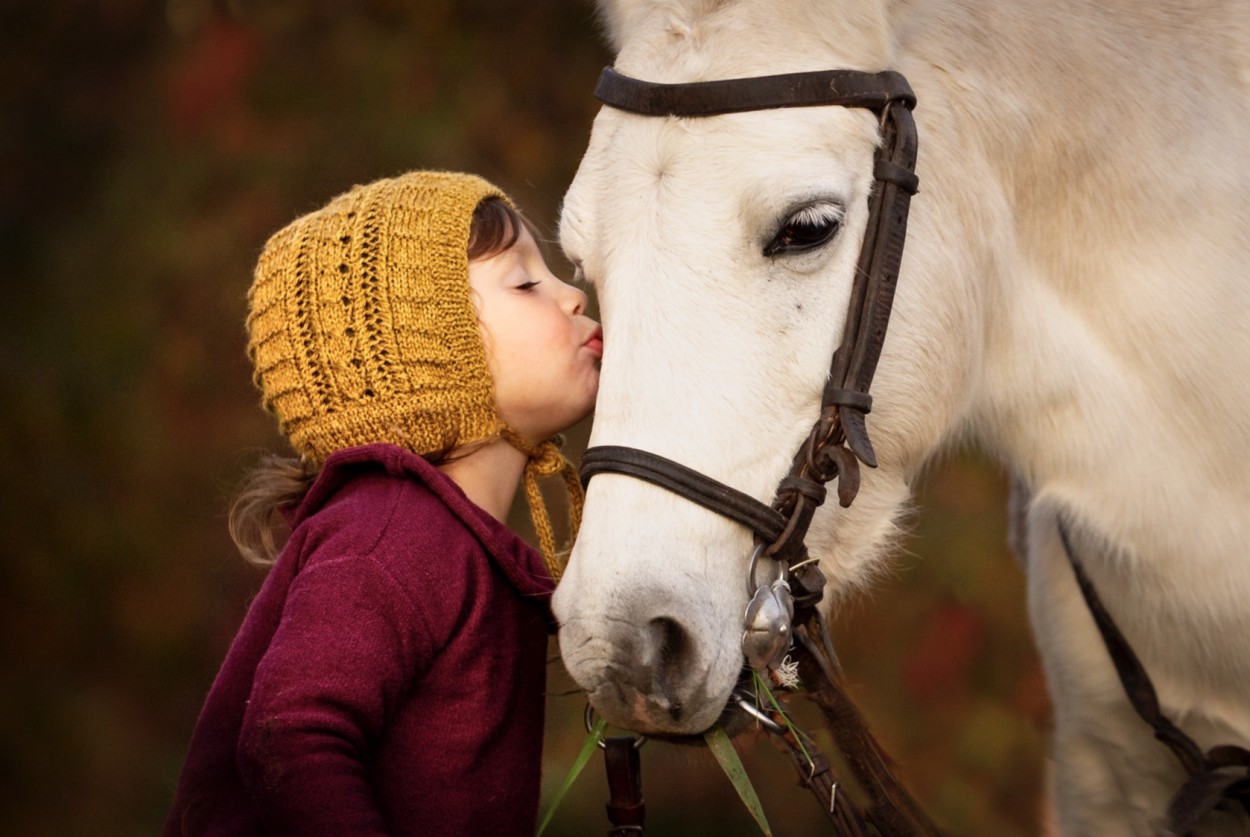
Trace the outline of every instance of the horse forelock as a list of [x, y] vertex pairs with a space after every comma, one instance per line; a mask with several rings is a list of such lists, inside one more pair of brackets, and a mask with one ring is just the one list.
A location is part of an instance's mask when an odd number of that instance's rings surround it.
[[623, 69], [651, 68], [656, 76], [653, 81], [687, 81], [809, 69], [811, 60], [835, 60], [838, 66], [883, 70], [891, 63], [892, 37], [887, 21], [889, 3], [879, 0], [672, 0], [600, 0], [598, 7], [610, 42]]

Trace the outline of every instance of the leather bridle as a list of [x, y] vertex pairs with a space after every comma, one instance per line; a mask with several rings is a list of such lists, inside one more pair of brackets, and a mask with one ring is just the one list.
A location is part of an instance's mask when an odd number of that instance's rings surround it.
[[909, 200], [919, 184], [914, 171], [918, 140], [911, 112], [916, 98], [901, 73], [834, 70], [679, 84], [661, 84], [632, 79], [606, 67], [595, 92], [595, 96], [610, 107], [646, 116], [706, 117], [728, 113], [792, 107], [837, 106], [869, 109], [880, 118], [882, 140], [874, 159], [874, 189], [869, 201], [869, 214], [840, 346], [833, 355], [829, 380], [823, 392], [820, 415], [769, 505], [681, 464], [646, 451], [620, 446], [596, 446], [587, 450], [580, 465], [583, 483], [598, 473], [617, 472], [648, 481], [748, 527], [763, 545], [766, 557], [794, 566], [804, 560], [804, 537], [814, 511], [825, 500], [824, 484], [837, 476], [840, 504], [849, 507], [859, 488], [859, 461], [873, 468], [877, 463], [864, 420], [872, 405], [869, 389], [886, 333], [906, 231]]
[[[831, 106], [870, 109], [879, 119], [880, 142], [873, 159], [874, 187], [841, 341], [833, 355], [818, 417], [769, 505], [671, 459], [631, 447], [595, 446], [585, 452], [580, 470], [584, 484], [598, 473], [618, 473], [647, 481], [747, 527], [756, 537], [747, 586], [756, 593], [747, 612], [744, 651], [753, 669], [773, 668], [794, 645], [800, 675], [823, 710], [846, 760], [870, 798], [871, 808], [863, 815], [839, 789], [831, 768], [802, 731], [773, 722], [770, 729], [785, 742], [802, 780], [816, 795], [840, 834], [865, 834], [870, 823], [884, 834], [936, 832], [889, 770], [886, 758], [839, 685], [836, 658], [817, 607], [826, 580], [816, 563], [808, 560], [804, 540], [814, 512], [826, 498], [825, 484], [837, 477], [839, 503], [845, 508], [854, 501], [860, 482], [859, 463], [876, 468], [877, 461], [865, 424], [873, 402], [869, 390], [886, 335], [905, 238], [910, 197], [916, 192], [917, 133], [911, 111], [917, 100], [900, 73], [833, 70], [678, 84], [659, 84], [631, 78], [606, 67], [595, 91], [596, 97], [610, 107], [645, 116], [696, 118], [778, 108]], [[612, 797], [633, 812], [611, 834], [641, 834], [641, 796]], [[635, 790], [638, 777], [614, 773], [609, 761], [609, 777], [613, 785]], [[755, 573], [760, 562], [773, 564], [773, 570], [761, 585]], [[745, 705], [756, 716], [767, 722], [767, 713]], [[624, 752], [623, 742], [608, 742]]]

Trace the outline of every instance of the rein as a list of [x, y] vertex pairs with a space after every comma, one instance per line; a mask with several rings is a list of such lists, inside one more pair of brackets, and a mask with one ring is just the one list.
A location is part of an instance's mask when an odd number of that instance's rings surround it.
[[1188, 835], [1209, 812], [1229, 803], [1238, 803], [1250, 815], [1250, 750], [1236, 745], [1218, 745], [1204, 753], [1198, 744], [1163, 713], [1152, 681], [1136, 654], [1105, 607], [1077, 558], [1066, 526], [1061, 520], [1059, 524], [1060, 539], [1081, 593], [1098, 629], [1131, 706], [1141, 719], [1150, 726], [1156, 739], [1169, 748], [1187, 774], [1187, 778], [1170, 802], [1167, 813], [1170, 834]]
[[[812, 791], [840, 835], [937, 833], [890, 769], [890, 762], [840, 685], [840, 671], [826, 625], [817, 608], [826, 581], [815, 561], [808, 560], [804, 539], [815, 511], [826, 499], [825, 484], [836, 478], [839, 504], [848, 508], [859, 490], [861, 462], [871, 468], [878, 464], [865, 424], [873, 402], [869, 390], [886, 334], [905, 239], [910, 196], [916, 192], [917, 133], [911, 111], [917, 100], [901, 73], [834, 70], [679, 84], [661, 84], [630, 78], [605, 67], [594, 95], [607, 106], [644, 116], [698, 117], [790, 107], [833, 106], [868, 109], [879, 117], [880, 142], [873, 159], [874, 189], [840, 344], [833, 354], [829, 378], [823, 391], [819, 416], [769, 505], [675, 461], [636, 448], [600, 445], [586, 450], [580, 467], [583, 484], [599, 473], [619, 473], [650, 482], [751, 529], [757, 542], [750, 561], [743, 650], [752, 669], [776, 677], [791, 652], [800, 677], [821, 709], [846, 763], [872, 803], [864, 812], [843, 792], [827, 761], [815, 749], [811, 738], [738, 694], [738, 704], [781, 740], [799, 773], [801, 783]], [[635, 815], [642, 810], [636, 757], [630, 762], [614, 757], [608, 764], [610, 783], [621, 791]], [[630, 830], [609, 833], [641, 835], [641, 818], [621, 824]], [[621, 807], [615, 788], [609, 814]], [[624, 743], [611, 745], [623, 755]]]

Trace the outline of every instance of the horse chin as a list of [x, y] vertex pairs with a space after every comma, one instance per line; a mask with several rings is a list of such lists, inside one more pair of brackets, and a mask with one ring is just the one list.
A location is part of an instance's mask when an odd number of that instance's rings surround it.
[[[670, 706], [654, 706], [657, 702], [630, 689], [616, 684], [591, 692], [589, 698], [591, 705], [609, 725], [633, 731], [648, 737], [680, 745], [704, 745], [706, 733], [718, 728], [732, 738], [758, 726], [758, 721], [739, 706], [738, 695], [749, 694], [752, 680], [750, 669], [744, 665], [736, 684], [718, 712], [713, 714], [709, 707], [690, 717], [684, 725], [675, 721]], [[704, 723], [697, 720], [708, 717]]]
[[715, 704], [703, 695], [696, 695], [684, 702], [672, 699], [661, 693], [644, 693], [618, 679], [610, 679], [596, 689], [591, 690], [588, 695], [591, 706], [609, 725], [626, 729], [652, 737], [679, 738], [686, 736], [698, 736], [718, 722], [728, 701]]
[[749, 732], [757, 732], [761, 729], [758, 721], [737, 706], [736, 701], [731, 700], [727, 704], [714, 724], [702, 732], [695, 734], [672, 734], [664, 733], [648, 734], [647, 738], [652, 738], [681, 746], [707, 746], [706, 735], [716, 729], [721, 729], [730, 739]]

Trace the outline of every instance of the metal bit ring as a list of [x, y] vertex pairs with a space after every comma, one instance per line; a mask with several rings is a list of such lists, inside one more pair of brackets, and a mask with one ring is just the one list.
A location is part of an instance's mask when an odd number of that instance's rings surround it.
[[[591, 732], [594, 728], [593, 717], [595, 712], [591, 704], [587, 702], [584, 714], [584, 723], [587, 733]], [[641, 749], [648, 739], [645, 734], [638, 733], [633, 736], [633, 746], [635, 750]], [[606, 745], [601, 735], [597, 744], [600, 749], [606, 749]]]

